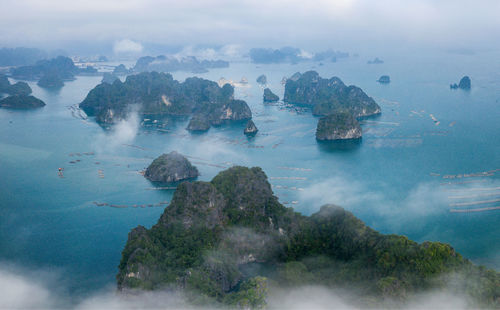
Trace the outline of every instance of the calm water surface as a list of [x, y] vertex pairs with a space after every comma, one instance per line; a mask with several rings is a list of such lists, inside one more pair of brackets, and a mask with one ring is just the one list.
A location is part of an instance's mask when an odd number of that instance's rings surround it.
[[[57, 271], [74, 295], [85, 294], [114, 283], [114, 278], [128, 232], [137, 225], [151, 226], [156, 222], [173, 193], [171, 189], [159, 189], [138, 173], [161, 153], [176, 150], [188, 155], [201, 172], [200, 180], [209, 180], [220, 171], [233, 165], [260, 166], [265, 170], [280, 201], [306, 214], [315, 213], [323, 203], [334, 203], [345, 207], [380, 232], [403, 234], [419, 242], [429, 240], [451, 243], [458, 251], [475, 262], [500, 270], [500, 210], [468, 213], [452, 213], [449, 209], [473, 209], [499, 206], [500, 192], [500, 165], [500, 65], [497, 54], [485, 53], [472, 56], [442, 54], [386, 57], [383, 65], [367, 65], [365, 58], [353, 58], [321, 66], [317, 63], [293, 65], [260, 65], [239, 63], [198, 76], [214, 80], [222, 77], [238, 82], [244, 75], [250, 84], [236, 88], [236, 97], [246, 100], [252, 109], [259, 132], [252, 140], [242, 134], [245, 123], [209, 129], [207, 134], [191, 135], [185, 129], [188, 119], [132, 119], [110, 130], [103, 129], [91, 119], [85, 121], [73, 115], [71, 107], [84, 99], [89, 90], [100, 82], [101, 77], [79, 77], [56, 92], [43, 90], [30, 82], [34, 95], [47, 102], [45, 107], [35, 111], [0, 110], [0, 261]], [[266, 74], [271, 89], [282, 98], [284, 89], [280, 82], [283, 76], [313, 69], [325, 77], [338, 76], [347, 84], [356, 84], [382, 106], [383, 115], [363, 121], [364, 138], [357, 144], [318, 144], [314, 137], [317, 120], [309, 111], [299, 112], [276, 105], [262, 105], [262, 89], [254, 80], [261, 74]], [[472, 91], [450, 90], [448, 85], [466, 74], [472, 76]], [[487, 172], [488, 176], [466, 177], [450, 179], [443, 176]], [[374, 82], [383, 74], [390, 75], [392, 82], [386, 86]], [[97, 205], [93, 202], [129, 206], [123, 209]], [[192, 74], [174, 73], [176, 79], [183, 80]], [[62, 177], [57, 174], [60, 167], [64, 169]]]

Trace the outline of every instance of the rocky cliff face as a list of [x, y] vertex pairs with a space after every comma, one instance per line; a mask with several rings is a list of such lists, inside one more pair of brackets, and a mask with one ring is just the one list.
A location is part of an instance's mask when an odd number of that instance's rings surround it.
[[244, 134], [249, 135], [255, 135], [258, 131], [257, 127], [256, 126], [252, 120], [249, 120], [246, 125], [246, 126], [244, 130]]
[[164, 154], [154, 160], [148, 167], [145, 172], [144, 176], [151, 181], [165, 183], [182, 181], [183, 180], [195, 178], [199, 175], [197, 168], [192, 165], [186, 157], [174, 151], [173, 151], [168, 154]]
[[334, 140], [357, 139], [361, 138], [362, 134], [361, 128], [357, 120], [348, 112], [338, 112], [321, 118], [318, 122], [316, 134], [316, 140]]
[[375, 115], [381, 113], [381, 109], [375, 101], [364, 93], [359, 87], [353, 86], [346, 86], [339, 78], [335, 77], [328, 79], [322, 79], [316, 71], [308, 71], [303, 74], [297, 73], [291, 78], [287, 80], [285, 87], [284, 101], [293, 104], [309, 105], [313, 107], [313, 114], [320, 116], [328, 115], [340, 110], [345, 110], [350, 112], [355, 117], [361, 117]]
[[112, 84], [102, 83], [91, 90], [80, 106], [89, 116], [96, 116], [97, 122], [114, 123], [126, 117], [133, 106], [139, 113], [153, 115], [157, 114], [168, 115], [197, 115], [207, 119], [210, 124], [218, 124], [225, 120], [233, 121], [234, 120], [251, 119], [251, 111], [245, 101], [233, 99], [234, 88], [228, 84], [221, 87], [215, 82], [199, 78], [189, 78], [183, 83], [174, 80], [170, 74], [151, 72], [128, 76], [124, 83], [116, 79]]
[[387, 297], [404, 299], [421, 290], [448, 285], [448, 281], [435, 281], [449, 273], [463, 273], [467, 279], [468, 286], [457, 285], [456, 291], [491, 305], [497, 303], [500, 293], [494, 288], [500, 281], [499, 273], [475, 267], [456, 253], [450, 245], [434, 242], [416, 243], [401, 236], [381, 234], [368, 227], [349, 212], [337, 206], [329, 205], [321, 207], [320, 211], [308, 217], [282, 206], [274, 195], [263, 171], [259, 168], [234, 167], [220, 173], [210, 182], [183, 183], [178, 186], [171, 203], [166, 209], [156, 225], [149, 229], [139, 226], [131, 231], [122, 254], [117, 281], [120, 289], [179, 289], [203, 303], [213, 301], [236, 307], [257, 308], [264, 306], [268, 277], [275, 284], [287, 288], [304, 285], [323, 285], [327, 287], [351, 286], [357, 288], [360, 298], [369, 301], [369, 305], [383, 307], [373, 301]]

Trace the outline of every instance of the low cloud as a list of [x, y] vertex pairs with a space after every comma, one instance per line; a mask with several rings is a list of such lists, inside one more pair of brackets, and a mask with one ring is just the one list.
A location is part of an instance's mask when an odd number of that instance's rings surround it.
[[105, 131], [100, 134], [96, 137], [95, 144], [95, 148], [98, 153], [109, 153], [115, 152], [116, 149], [124, 144], [131, 144], [134, 140], [139, 130], [140, 124], [138, 113], [134, 111], [128, 113], [127, 119], [120, 120], [117, 124], [113, 125], [109, 131]]
[[[122, 293], [111, 287], [105, 288], [83, 299], [72, 297], [64, 291], [60, 280], [55, 272], [25, 270], [15, 267], [11, 264], [2, 261], [0, 269], [0, 309], [68, 309], [83, 310], [118, 309], [204, 309], [187, 304], [181, 293], [162, 291], [148, 291], [129, 293]], [[365, 302], [357, 296], [356, 291], [349, 291], [339, 288], [335, 289], [319, 286], [306, 286], [295, 288], [282, 288], [271, 285], [267, 299], [268, 309], [288, 309], [292, 310], [307, 309], [321, 310], [325, 309], [363, 309]], [[432, 291], [414, 296], [405, 304], [392, 304], [394, 308], [415, 310], [426, 309], [467, 309], [474, 308], [470, 302], [462, 296], [454, 295], [443, 289], [443, 291]], [[385, 301], [389, 303], [379, 304], [379, 307], [384, 308], [391, 305], [391, 301]]]
[[124, 39], [114, 43], [113, 50], [115, 54], [138, 54], [142, 52], [144, 48], [143, 47], [141, 43], [128, 39]]

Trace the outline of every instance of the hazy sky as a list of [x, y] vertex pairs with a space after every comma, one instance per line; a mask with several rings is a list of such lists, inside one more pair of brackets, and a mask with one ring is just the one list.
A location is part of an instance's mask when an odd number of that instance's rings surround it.
[[1, 0], [0, 9], [0, 46], [24, 46], [62, 47], [76, 41], [100, 44], [128, 39], [141, 43], [158, 43], [171, 45], [218, 44], [237, 44], [247, 46], [278, 47], [288, 45], [318, 49], [331, 47], [345, 50], [362, 46], [379, 46], [417, 45], [450, 48], [479, 47], [484, 48], [498, 47], [500, 34], [500, 0], [352, 0], [267, 0], [263, 1], [247, 0], [172, 0]]

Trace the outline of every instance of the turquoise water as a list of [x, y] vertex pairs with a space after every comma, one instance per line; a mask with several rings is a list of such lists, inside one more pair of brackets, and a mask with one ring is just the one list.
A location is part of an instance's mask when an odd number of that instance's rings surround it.
[[[500, 169], [500, 73], [497, 53], [468, 56], [441, 54], [384, 57], [384, 65], [367, 65], [365, 58], [354, 58], [336, 63], [285, 65], [261, 65], [239, 63], [198, 76], [216, 80], [222, 77], [238, 82], [245, 75], [250, 85], [236, 88], [236, 96], [247, 101], [252, 110], [259, 133], [251, 140], [242, 134], [245, 123], [209, 129], [207, 134], [191, 135], [185, 129], [188, 119], [131, 120], [110, 130], [103, 129], [91, 119], [85, 121], [73, 116], [69, 107], [82, 101], [88, 91], [100, 82], [101, 77], [79, 77], [57, 92], [46, 91], [30, 83], [35, 95], [45, 101], [48, 106], [35, 111], [0, 110], [0, 260], [30, 267], [56, 270], [74, 295], [85, 294], [112, 284], [129, 230], [138, 225], [151, 226], [156, 222], [173, 193], [172, 189], [158, 189], [138, 173], [155, 157], [166, 151], [176, 150], [188, 155], [201, 172], [200, 180], [209, 180], [220, 171], [232, 165], [261, 166], [267, 174], [280, 201], [306, 214], [314, 212], [326, 202], [342, 205], [380, 232], [403, 234], [419, 242], [427, 240], [447, 242], [474, 262], [500, 269], [500, 210], [469, 213], [449, 213], [450, 209], [469, 209], [499, 206], [498, 202], [466, 206], [449, 206], [454, 203], [493, 201], [500, 198], [500, 170], [487, 176], [447, 179], [442, 176], [489, 171]], [[311, 69], [317, 70], [323, 77], [339, 76], [346, 84], [356, 84], [376, 100], [382, 108], [382, 116], [363, 121], [364, 136], [360, 144], [318, 144], [314, 137], [317, 119], [307, 111], [299, 113], [278, 105], [262, 105], [262, 89], [254, 80], [261, 74], [266, 74], [271, 89], [282, 98], [284, 88], [280, 83], [283, 76]], [[466, 74], [472, 76], [472, 91], [451, 91], [448, 85]], [[386, 86], [374, 82], [383, 74], [390, 75], [392, 82]], [[97, 206], [94, 202], [128, 206], [124, 208]], [[182, 80], [192, 74], [176, 73], [173, 77]], [[58, 175], [58, 168], [64, 168], [63, 177]]]

